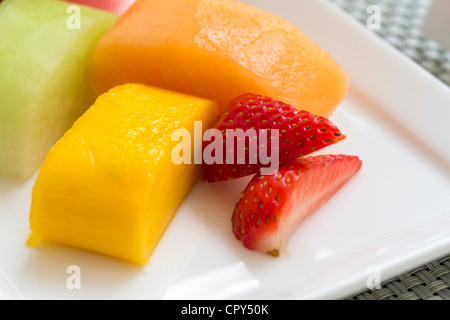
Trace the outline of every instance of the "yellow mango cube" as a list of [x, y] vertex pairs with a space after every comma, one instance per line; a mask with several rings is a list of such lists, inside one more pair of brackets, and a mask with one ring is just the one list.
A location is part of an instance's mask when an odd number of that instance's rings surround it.
[[100, 96], [92, 107], [86, 112], [51, 150], [41, 168], [33, 190], [30, 217], [30, 234], [28, 245], [33, 246], [43, 239], [107, 255], [138, 264], [146, 264], [154, 249], [172, 220], [177, 209], [200, 176], [202, 166], [194, 164], [175, 164], [171, 156], [173, 148], [180, 142], [172, 140], [173, 131], [184, 128], [194, 137], [194, 121], [202, 121], [203, 131], [213, 126], [219, 111], [216, 102], [138, 84], [128, 84], [119, 86]]

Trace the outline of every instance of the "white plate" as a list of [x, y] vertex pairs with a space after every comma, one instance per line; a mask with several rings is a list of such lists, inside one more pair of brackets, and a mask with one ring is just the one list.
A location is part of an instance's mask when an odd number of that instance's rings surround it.
[[[139, 267], [87, 252], [61, 246], [48, 246], [31, 249], [25, 246], [29, 228], [28, 215], [33, 178], [24, 185], [0, 179], [0, 297], [13, 297], [29, 299], [241, 299], [339, 299], [365, 289], [368, 278], [384, 280], [450, 252], [450, 131], [446, 122], [450, 119], [450, 90], [436, 79], [325, 1], [320, 0], [251, 0], [252, 4], [265, 8], [290, 20], [332, 54], [349, 73], [352, 85], [349, 94], [332, 119], [349, 136], [346, 140], [327, 149], [326, 153], [344, 153], [358, 155], [364, 161], [362, 171], [352, 180], [327, 204], [298, 227], [289, 242], [289, 257], [277, 259], [245, 250], [231, 233], [230, 218], [235, 202], [248, 179], [212, 185], [199, 183], [183, 204], [150, 260], [150, 265]], [[71, 274], [66, 271], [70, 265], [80, 266], [80, 289], [69, 290], [67, 283]]]

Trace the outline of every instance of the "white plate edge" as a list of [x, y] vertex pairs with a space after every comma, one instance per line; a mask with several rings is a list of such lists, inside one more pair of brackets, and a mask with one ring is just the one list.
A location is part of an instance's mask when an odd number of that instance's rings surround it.
[[[450, 148], [444, 149], [441, 142], [436, 143], [436, 136], [442, 135], [444, 141], [450, 141], [450, 129], [445, 122], [450, 118], [450, 88], [418, 64], [396, 49], [333, 4], [323, 0], [308, 2], [308, 8], [324, 14], [321, 18], [336, 27], [344, 39], [350, 39], [361, 45], [359, 54], [367, 59], [364, 63], [355, 65], [353, 59], [346, 57], [344, 53], [330, 47], [317, 35], [310, 37], [334, 57], [346, 71], [352, 81], [352, 89], [360, 93], [396, 123], [400, 125], [399, 133], [414, 137], [419, 146], [424, 152], [431, 151], [430, 157], [435, 160], [436, 165], [441, 166], [446, 170], [450, 169]], [[394, 260], [379, 262], [377, 265], [384, 277], [383, 281], [439, 258], [446, 254], [450, 245], [450, 232], [445, 232], [436, 242], [409, 255], [405, 255]], [[365, 271], [361, 272], [350, 281], [343, 281], [332, 287], [324, 287], [313, 290], [308, 294], [296, 293], [293, 287], [295, 280], [289, 281], [289, 285], [280, 290], [288, 290], [293, 299], [341, 299], [365, 289], [366, 280], [368, 276]], [[450, 207], [448, 211], [428, 221], [404, 228], [399, 234], [406, 234], [412, 230], [434, 225], [441, 228], [444, 224], [450, 230]], [[407, 79], [412, 88], [423, 87], [433, 102], [425, 111], [422, 102], [422, 91], [415, 90], [408, 92], [402, 79]], [[402, 84], [403, 95], [398, 95], [398, 87], [391, 86], [387, 95], [378, 93], [387, 87], [384, 79], [389, 79], [395, 84]], [[278, 288], [268, 288], [264, 291], [251, 296], [266, 299], [268, 292], [272, 298]], [[399, 235], [393, 235], [373, 243], [374, 246], [388, 243]], [[381, 64], [388, 62], [389, 68], [382, 68], [374, 70], [372, 62], [377, 62]], [[415, 110], [414, 117], [403, 117], [406, 107]], [[366, 257], [367, 267], [371, 265], [370, 257]], [[442, 116], [429, 118], [428, 113]], [[369, 74], [373, 77], [362, 77], [361, 74]], [[296, 20], [280, 14], [292, 22]], [[306, 285], [299, 280], [298, 286]], [[416, 130], [419, 125], [421, 129], [420, 133]], [[295, 9], [287, 13], [293, 15]], [[344, 258], [339, 256], [334, 262]], [[326, 264], [321, 269], [328, 268]]]

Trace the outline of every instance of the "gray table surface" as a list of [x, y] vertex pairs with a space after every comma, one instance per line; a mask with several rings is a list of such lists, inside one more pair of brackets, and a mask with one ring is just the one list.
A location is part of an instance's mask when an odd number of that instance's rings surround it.
[[[405, 54], [450, 87], [450, 53], [443, 48], [421, 30], [433, 0], [328, 0], [365, 25], [368, 17], [367, 8], [371, 5], [378, 5], [381, 10], [381, 21], [380, 28], [372, 30], [383, 39]], [[382, 282], [380, 288], [372, 290], [368, 289], [343, 298], [351, 300], [450, 300], [450, 247], [449, 255], [430, 262], [424, 265]]]

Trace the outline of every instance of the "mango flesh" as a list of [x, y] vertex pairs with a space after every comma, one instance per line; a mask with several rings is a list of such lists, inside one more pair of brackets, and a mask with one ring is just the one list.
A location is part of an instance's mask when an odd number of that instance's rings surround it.
[[99, 42], [92, 56], [91, 71], [96, 92], [101, 93], [116, 85], [131, 82], [144, 83], [215, 100], [222, 109], [236, 96], [248, 92], [269, 96], [322, 116], [328, 117], [340, 103], [349, 88], [346, 74], [332, 57], [292, 24], [268, 12], [241, 2], [229, 0], [138, 0], [121, 18], [118, 22]]
[[53, 0], [5, 0], [0, 5], [0, 170], [0, 176], [23, 180], [28, 178], [37, 171], [49, 150], [78, 117], [82, 115], [95, 100], [96, 96], [91, 86], [87, 70], [91, 53], [98, 40], [117, 20], [116, 15], [89, 8], [80, 6], [80, 29], [69, 29], [77, 25], [72, 25], [73, 12], [67, 13], [70, 3]]
[[86, 112], [51, 150], [42, 166], [33, 190], [30, 218], [31, 233], [27, 244], [33, 245], [43, 239], [96, 252], [139, 264], [145, 264], [171, 221], [178, 207], [201, 174], [201, 166], [193, 164], [175, 164], [171, 157], [172, 149], [181, 142], [171, 140], [174, 130], [184, 128], [194, 137], [194, 121], [201, 121], [204, 130], [212, 126], [219, 112], [216, 103], [211, 101], [142, 85], [130, 84], [116, 87], [99, 97], [94, 105]]

